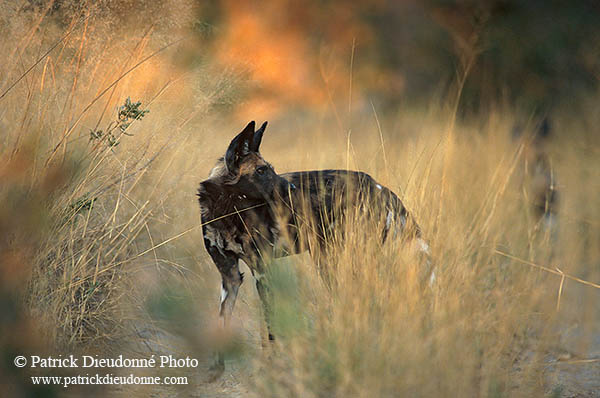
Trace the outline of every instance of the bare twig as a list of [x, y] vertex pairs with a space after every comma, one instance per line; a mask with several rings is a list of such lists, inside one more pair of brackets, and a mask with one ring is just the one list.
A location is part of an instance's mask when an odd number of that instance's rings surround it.
[[496, 249], [494, 249], [494, 253], [495, 253], [519, 262], [545, 271], [562, 277], [568, 279], [578, 282], [585, 285], [600, 289], [600, 285], [565, 273], [539, 264], [534, 263], [530, 261], [519, 258], [512, 255]]

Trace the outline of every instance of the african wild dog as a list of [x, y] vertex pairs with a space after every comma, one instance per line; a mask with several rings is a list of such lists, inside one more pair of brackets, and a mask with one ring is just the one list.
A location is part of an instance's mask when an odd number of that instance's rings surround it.
[[558, 193], [556, 187], [556, 177], [548, 151], [548, 143], [551, 137], [551, 127], [550, 120], [546, 116], [538, 128], [529, 147], [527, 149], [526, 153], [528, 172], [536, 216], [543, 221], [544, 227], [551, 231], [555, 228], [558, 206]]
[[513, 130], [514, 138], [520, 139], [524, 149], [524, 161], [523, 190], [531, 204], [531, 209], [536, 220], [536, 229], [542, 229], [553, 237], [557, 231], [557, 224], [559, 201], [559, 194], [557, 189], [556, 172], [553, 167], [548, 147], [552, 138], [552, 129], [549, 117], [544, 117], [531, 135], [525, 135], [521, 127], [517, 125]]
[[[302, 171], [278, 175], [270, 164], [263, 159], [258, 150], [267, 122], [255, 131], [255, 122], [251, 121], [231, 142], [225, 154], [211, 171], [208, 179], [201, 183], [198, 193], [201, 210], [204, 244], [222, 277], [220, 316], [225, 327], [229, 322], [243, 276], [239, 269], [239, 259], [247, 264], [256, 280], [256, 286], [264, 308], [270, 340], [274, 339], [269, 324], [269, 294], [263, 278], [268, 259], [309, 250], [318, 266], [322, 267], [328, 239], [334, 231], [342, 231], [349, 212], [365, 214], [367, 219], [374, 222], [380, 232], [380, 239], [384, 242], [392, 234], [415, 242], [419, 250], [428, 254], [428, 247], [421, 235], [419, 227], [395, 194], [365, 173], [343, 170]], [[214, 369], [217, 378], [224, 368], [224, 358], [219, 354]], [[303, 243], [303, 231], [308, 234], [308, 244]]]

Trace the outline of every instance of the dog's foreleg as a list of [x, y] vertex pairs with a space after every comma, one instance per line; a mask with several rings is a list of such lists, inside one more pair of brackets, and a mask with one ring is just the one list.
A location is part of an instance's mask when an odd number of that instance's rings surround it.
[[[262, 274], [255, 273], [256, 283], [256, 287], [260, 298], [262, 303], [264, 316], [266, 324], [268, 335], [268, 340], [272, 342], [275, 338], [272, 332], [271, 321], [271, 314], [272, 309], [271, 302], [272, 300], [271, 293], [264, 279], [264, 275]], [[263, 345], [265, 339], [263, 337]]]
[[[239, 272], [238, 259], [234, 256], [225, 254], [220, 250], [214, 246], [208, 245], [210, 254], [221, 275], [222, 279], [220, 298], [220, 307], [219, 312], [220, 322], [223, 334], [228, 334], [229, 330], [231, 317], [240, 286], [243, 280], [243, 274]], [[210, 373], [210, 379], [215, 380], [221, 376], [224, 370], [224, 356], [221, 351], [217, 351], [215, 363], [211, 366]]]
[[228, 329], [233, 311], [233, 310], [240, 286], [243, 280], [243, 274], [239, 272], [239, 269], [237, 264], [226, 274], [222, 274], [222, 281], [220, 301], [220, 308], [219, 313], [222, 325], [224, 329]]

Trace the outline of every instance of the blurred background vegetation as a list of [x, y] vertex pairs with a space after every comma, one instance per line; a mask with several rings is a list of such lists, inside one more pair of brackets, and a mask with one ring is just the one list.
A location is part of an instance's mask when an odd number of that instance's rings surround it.
[[[596, 93], [599, 76], [600, 5], [593, 1], [562, 2], [502, 0], [466, 1], [395, 1], [371, 0], [348, 3], [348, 1], [207, 2], [202, 6], [196, 30], [207, 42], [216, 46], [216, 54], [232, 64], [247, 67], [257, 85], [269, 96], [288, 98], [296, 105], [327, 100], [332, 91], [340, 96], [338, 84], [346, 88], [351, 77], [358, 92], [365, 93], [372, 100], [391, 106], [400, 104], [428, 101], [434, 96], [448, 94], [459, 76], [468, 72], [460, 108], [464, 112], [487, 111], [499, 101], [519, 102], [524, 112], [550, 112], [554, 106], [573, 104], [581, 95]], [[323, 92], [323, 82], [327, 85], [328, 94]]]
[[[455, 93], [457, 82], [464, 80], [459, 110], [464, 114], [489, 110], [501, 103], [517, 104], [524, 114], [538, 113], [547, 114], [557, 107], [579, 104], [582, 97], [596, 93], [600, 76], [600, 5], [595, 1], [453, 0], [396, 1], [368, 0], [349, 2], [336, 0], [276, 1], [245, 1], [223, 0], [190, 2], [170, 0], [148, 2], [141, 0], [110, 0], [72, 2], [67, 0], [53, 1], [50, 14], [67, 26], [77, 14], [100, 18], [113, 29], [121, 30], [136, 26], [145, 25], [168, 35], [187, 30], [186, 43], [176, 56], [181, 66], [193, 67], [199, 64], [218, 64], [236, 77], [235, 84], [228, 80], [227, 87], [218, 87], [222, 95], [221, 105], [244, 102], [247, 114], [256, 110], [277, 114], [288, 111], [290, 107], [315, 109], [340, 98], [348, 98], [350, 80], [357, 107], [367, 106], [369, 100], [386, 107], [428, 103], [434, 98], [444, 98]], [[45, 6], [50, 2], [31, 0], [22, 4], [23, 8]]]
[[[356, 93], [361, 93], [369, 100], [390, 107], [431, 101], [431, 97], [443, 98], [454, 92], [457, 79], [468, 73], [460, 103], [461, 113], [488, 111], [502, 101], [517, 103], [525, 114], [533, 112], [549, 113], [554, 107], [576, 103], [580, 96], [596, 92], [600, 75], [600, 5], [594, 1], [520, 1], [516, 0], [448, 1], [439, 0], [405, 1], [370, 0], [354, 1], [299, 1], [250, 2], [222, 1], [201, 3], [194, 29], [200, 39], [211, 47], [211, 51], [198, 51], [209, 59], [217, 57], [228, 65], [245, 69], [258, 92], [250, 90], [252, 97], [261, 96], [264, 102], [280, 111], [287, 106], [322, 105], [334, 96], [347, 96], [348, 83], [351, 79]], [[366, 100], [358, 95], [356, 101]]]

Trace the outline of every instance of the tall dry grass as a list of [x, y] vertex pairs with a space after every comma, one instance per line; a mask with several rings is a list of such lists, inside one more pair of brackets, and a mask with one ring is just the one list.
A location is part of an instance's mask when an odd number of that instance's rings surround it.
[[[299, 271], [298, 276], [280, 268], [274, 275], [280, 321], [285, 327], [276, 353], [264, 359], [265, 375], [256, 382], [262, 394], [273, 396], [541, 396], [551, 390], [547, 382], [549, 355], [559, 344], [561, 331], [574, 325], [574, 319], [597, 318], [597, 286], [588, 288], [586, 300], [575, 306], [568, 297], [579, 284], [568, 279], [561, 291], [561, 276], [541, 271], [536, 265], [548, 266], [552, 272], [585, 276], [598, 281], [597, 246], [585, 255], [581, 252], [591, 232], [586, 221], [594, 218], [595, 210], [582, 202], [574, 219], [567, 215], [582, 181], [568, 180], [559, 186], [562, 197], [558, 237], [540, 225], [528, 202], [524, 176], [524, 149], [511, 139], [511, 120], [501, 119], [476, 128], [460, 123], [449, 135], [421, 133], [419, 140], [386, 138], [387, 165], [367, 166], [380, 149], [376, 128], [368, 130], [371, 137], [356, 145], [362, 149], [351, 159], [402, 194], [407, 205], [416, 215], [431, 245], [438, 278], [433, 289], [423, 289], [419, 282], [419, 262], [394, 245], [381, 247], [376, 240], [366, 238], [360, 229], [349, 235], [348, 244], [336, 249], [332, 266], [335, 270], [336, 283], [331, 291], [322, 286], [306, 259], [292, 262]], [[573, 159], [562, 151], [555, 166], [557, 176], [570, 176]], [[590, 198], [598, 196], [597, 187], [588, 185]], [[339, 160], [325, 166], [343, 166], [343, 158]], [[400, 191], [397, 181], [405, 181], [405, 191]], [[590, 331], [595, 329], [589, 319], [585, 322]], [[573, 318], [565, 322], [566, 313]]]
[[[182, 266], [157, 253], [158, 247], [168, 251], [167, 240], [181, 231], [168, 223], [172, 215], [163, 208], [174, 188], [171, 179], [163, 185], [176, 155], [192, 137], [192, 132], [181, 130], [194, 115], [205, 111], [208, 101], [184, 107], [184, 103], [203, 93], [186, 90], [184, 74], [170, 62], [173, 56], [169, 49], [177, 39], [169, 40], [165, 32], [174, 26], [135, 28], [135, 19], [126, 24], [113, 15], [109, 19], [93, 6], [72, 10], [67, 7], [54, 9], [51, 1], [37, 7], [35, 2], [2, 2], [3, 36], [12, 38], [1, 43], [5, 61], [1, 67], [0, 116], [3, 178], [1, 192], [9, 246], [18, 253], [25, 246], [28, 254], [20, 266], [24, 269], [18, 296], [32, 320], [30, 331], [41, 336], [47, 351], [55, 353], [84, 351], [120, 354], [151, 327], [152, 320], [144, 309], [149, 288], [140, 283], [139, 270], [151, 263], [158, 273], [181, 273]], [[168, 104], [162, 111], [146, 112], [159, 103]]]
[[[335, 283], [326, 287], [306, 254], [274, 262], [271, 277], [276, 303], [273, 316], [278, 338], [272, 349], [259, 350], [260, 307], [251, 282], [244, 284], [234, 315], [234, 324], [243, 350], [228, 363], [239, 383], [263, 396], [538, 396], [552, 390], [550, 356], [565, 329], [577, 323], [591, 335], [597, 333], [599, 289], [569, 278], [600, 282], [598, 153], [597, 114], [592, 100], [577, 113], [554, 114], [556, 134], [548, 149], [561, 197], [557, 232], [550, 234], [532, 212], [526, 165], [530, 142], [511, 138], [516, 121], [529, 117], [506, 105], [491, 113], [457, 120], [454, 108], [437, 99], [428, 107], [382, 114], [355, 91], [345, 114], [326, 109], [318, 116], [308, 113], [271, 121], [261, 152], [280, 172], [322, 168], [362, 169], [399, 194], [420, 224], [431, 246], [438, 279], [431, 289], [418, 284], [419, 261], [394, 243], [383, 246], [360, 231], [350, 231], [346, 245], [334, 247], [328, 266], [334, 271]], [[140, 26], [87, 7], [57, 19], [48, 8], [19, 8], [6, 1], [2, 4], [3, 34], [14, 39], [0, 43], [7, 60], [0, 65], [0, 117], [3, 176], [1, 191], [8, 236], [7, 247], [24, 247], [32, 227], [39, 232], [20, 264], [29, 271], [19, 277], [17, 299], [34, 321], [29, 325], [55, 353], [71, 350], [117, 354], [144, 344], [202, 356], [210, 350], [204, 337], [212, 332], [218, 306], [219, 276], [203, 249], [195, 189], [243, 122], [231, 115], [244, 76], [208, 63], [183, 67], [178, 52], [188, 45], [175, 17], [162, 30], [160, 25]], [[142, 102], [138, 109], [151, 111], [146, 115], [123, 122], [118, 113], [127, 98]], [[176, 342], [155, 331], [161, 329], [184, 339]], [[534, 131], [536, 121], [529, 122], [525, 131]], [[24, 197], [36, 205], [21, 207]]]

